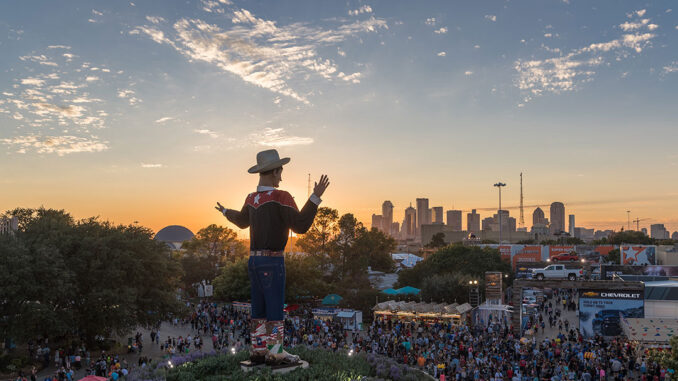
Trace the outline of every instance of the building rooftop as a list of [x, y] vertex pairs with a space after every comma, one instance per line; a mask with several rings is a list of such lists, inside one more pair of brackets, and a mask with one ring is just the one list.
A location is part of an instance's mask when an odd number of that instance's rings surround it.
[[191, 240], [195, 236], [190, 230], [185, 227], [177, 225], [171, 225], [162, 229], [155, 235], [154, 239], [163, 242], [167, 242], [178, 243]]

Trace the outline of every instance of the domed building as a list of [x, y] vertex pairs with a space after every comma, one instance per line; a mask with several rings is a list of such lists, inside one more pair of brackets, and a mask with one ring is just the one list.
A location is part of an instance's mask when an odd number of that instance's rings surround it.
[[180, 249], [184, 241], [189, 241], [195, 236], [190, 230], [185, 227], [177, 225], [171, 225], [162, 229], [155, 235], [154, 239], [163, 242], [168, 245], [171, 249], [176, 250]]

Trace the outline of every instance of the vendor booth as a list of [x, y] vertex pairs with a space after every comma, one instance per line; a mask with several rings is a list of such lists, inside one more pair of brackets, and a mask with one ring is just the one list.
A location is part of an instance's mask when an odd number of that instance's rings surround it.
[[362, 311], [350, 310], [340, 310], [336, 315], [336, 319], [340, 321], [342, 325], [342, 327], [346, 330], [358, 331], [362, 329]]
[[467, 302], [461, 305], [455, 304], [441, 304], [417, 302], [403, 302], [387, 301], [378, 304], [373, 307], [374, 318], [378, 321], [391, 321], [414, 322], [432, 323], [443, 322], [451, 322], [454, 324], [460, 324], [465, 320], [472, 308]]
[[510, 326], [511, 322], [512, 307], [507, 305], [483, 303], [475, 309], [473, 310], [472, 317], [473, 324], [485, 327], [498, 325], [500, 327], [506, 327]]
[[249, 314], [251, 313], [251, 303], [241, 302], [236, 301], [232, 303], [233, 308], [238, 312], [241, 312]]

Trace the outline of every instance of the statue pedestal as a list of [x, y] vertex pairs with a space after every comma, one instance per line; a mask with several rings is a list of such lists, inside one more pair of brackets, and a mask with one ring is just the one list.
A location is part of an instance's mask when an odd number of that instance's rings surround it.
[[241, 369], [244, 372], [248, 372], [266, 367], [270, 368], [273, 374], [284, 374], [292, 371], [298, 368], [308, 368], [309, 366], [308, 362], [301, 360], [297, 364], [278, 365], [270, 366], [265, 364], [261, 364], [255, 365], [248, 360], [240, 362]]

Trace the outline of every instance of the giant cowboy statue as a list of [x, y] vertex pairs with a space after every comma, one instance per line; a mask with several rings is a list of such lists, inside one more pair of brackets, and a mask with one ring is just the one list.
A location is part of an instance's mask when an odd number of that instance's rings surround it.
[[287, 365], [298, 364], [299, 357], [283, 351], [284, 327], [283, 315], [285, 280], [284, 250], [286, 246], [290, 229], [297, 234], [304, 234], [313, 223], [322, 196], [329, 184], [328, 177], [324, 174], [315, 185], [313, 193], [300, 212], [293, 198], [288, 192], [276, 189], [282, 180], [283, 165], [289, 162], [290, 158], [280, 158], [277, 150], [268, 150], [257, 153], [257, 164], [249, 169], [248, 173], [259, 173], [259, 182], [256, 191], [248, 195], [241, 210], [226, 209], [218, 201], [216, 208], [230, 221], [242, 229], [250, 227], [250, 255], [248, 265], [248, 271], [251, 284], [251, 338], [252, 346], [250, 356], [251, 364]]

